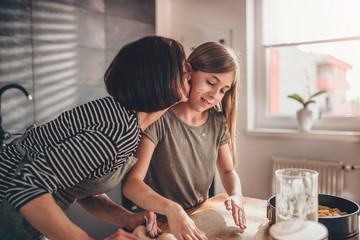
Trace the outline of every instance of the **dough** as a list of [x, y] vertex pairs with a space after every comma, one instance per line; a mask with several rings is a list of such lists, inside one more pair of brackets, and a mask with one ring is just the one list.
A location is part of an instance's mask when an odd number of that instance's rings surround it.
[[[145, 226], [138, 226], [133, 232], [133, 234], [145, 240], [155, 240], [151, 238], [147, 235], [145, 230]], [[173, 234], [169, 233], [162, 233], [162, 234], [158, 236], [159, 237], [155, 239], [162, 240], [176, 240], [176, 239]]]

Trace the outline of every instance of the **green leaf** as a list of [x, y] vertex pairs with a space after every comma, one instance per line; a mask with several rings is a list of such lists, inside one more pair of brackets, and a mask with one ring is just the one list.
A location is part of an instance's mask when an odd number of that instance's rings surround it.
[[311, 100], [307, 101], [305, 104], [304, 102], [304, 107], [308, 107], [306, 106], [312, 103], [316, 103], [315, 102], [314, 100]]
[[297, 94], [291, 94], [293, 95], [288, 95], [288, 98], [291, 98], [298, 101], [302, 104], [305, 105], [305, 103], [302, 97], [301, 97]]
[[310, 96], [310, 99], [312, 99], [312, 98], [327, 92], [326, 90], [323, 90], [319, 91]]

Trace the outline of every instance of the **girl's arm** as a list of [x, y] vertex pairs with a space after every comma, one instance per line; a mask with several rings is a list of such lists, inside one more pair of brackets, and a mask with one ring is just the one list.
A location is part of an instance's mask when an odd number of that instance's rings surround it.
[[177, 239], [206, 239], [196, 227], [193, 221], [188, 216], [180, 205], [165, 198], [155, 192], [147, 185], [143, 181], [146, 174], [156, 145], [147, 137], [143, 136], [139, 144], [137, 151], [138, 162], [136, 164], [129, 173], [123, 186], [124, 195], [129, 199], [142, 208], [156, 212], [166, 216], [168, 220], [169, 226], [172, 232]]
[[222, 183], [225, 189], [229, 196], [229, 197], [225, 202], [226, 209], [232, 211], [233, 217], [236, 225], [240, 227], [243, 231], [246, 227], [246, 223], [245, 212], [243, 204], [243, 199], [240, 180], [238, 175], [235, 170], [233, 164], [231, 157], [230, 149], [228, 144], [225, 144], [221, 146], [220, 145], [218, 153], [217, 166]]
[[[70, 221], [63, 211], [55, 202], [50, 193], [44, 194], [30, 201], [23, 206], [19, 210], [32, 226], [42, 233], [48, 238], [54, 240], [76, 240], [83, 239], [81, 240], [92, 239], [83, 230]], [[122, 230], [118, 230], [112, 235], [107, 239], [116, 240], [130, 239], [137, 240], [141, 239], [132, 234], [126, 232]]]
[[156, 220], [156, 216], [153, 212], [145, 211], [138, 213], [133, 213], [127, 210], [114, 202], [104, 193], [99, 195], [91, 196], [77, 201], [83, 208], [93, 215], [102, 220], [110, 223], [116, 225], [124, 227], [131, 231], [135, 229], [138, 225], [146, 225], [147, 232], [152, 232], [156, 233], [156, 236], [162, 232], [157, 226]]

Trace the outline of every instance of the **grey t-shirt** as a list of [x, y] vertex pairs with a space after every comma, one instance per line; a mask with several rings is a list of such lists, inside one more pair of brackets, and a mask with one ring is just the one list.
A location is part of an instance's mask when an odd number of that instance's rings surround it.
[[154, 190], [161, 195], [178, 203], [184, 208], [189, 208], [198, 204], [208, 198], [208, 191], [212, 182], [215, 172], [219, 147], [230, 142], [224, 117], [221, 113], [211, 110], [207, 122], [201, 126], [192, 126], [187, 124], [177, 117], [175, 113], [170, 109], [158, 120], [151, 125], [145, 130], [144, 134], [155, 143], [156, 147], [153, 154], [149, 169], [144, 181]]

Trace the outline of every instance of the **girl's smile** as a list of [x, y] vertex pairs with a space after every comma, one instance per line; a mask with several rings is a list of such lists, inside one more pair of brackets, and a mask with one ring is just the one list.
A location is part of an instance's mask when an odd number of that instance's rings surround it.
[[201, 101], [202, 101], [204, 105], [208, 107], [211, 106], [211, 103], [206, 100], [205, 99], [201, 97]]
[[225, 94], [231, 87], [233, 82], [234, 76], [233, 72], [221, 73], [207, 73], [199, 71], [191, 71], [191, 80], [192, 90], [189, 97], [189, 102], [193, 107], [199, 111], [203, 111], [209, 109], [217, 104], [221, 101]]

